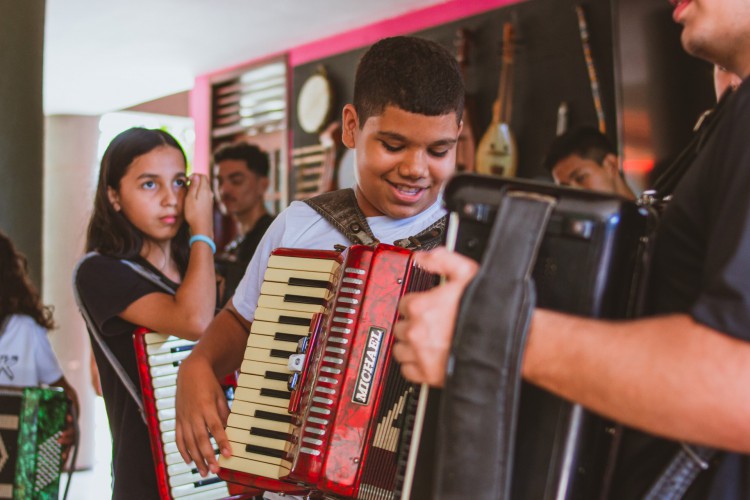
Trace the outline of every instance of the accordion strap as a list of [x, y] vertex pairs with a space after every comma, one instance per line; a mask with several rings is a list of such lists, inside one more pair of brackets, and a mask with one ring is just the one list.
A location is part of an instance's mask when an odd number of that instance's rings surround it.
[[467, 287], [461, 302], [445, 388], [438, 419], [436, 480], [435, 491], [438, 499], [447, 500], [471, 498], [510, 499], [513, 458], [521, 382], [520, 369], [527, 331], [536, 297], [531, 274], [555, 200], [547, 196], [510, 190], [502, 193], [499, 209], [477, 277]]
[[[325, 193], [303, 201], [328, 221], [352, 243], [372, 246], [381, 243], [374, 235], [364, 215], [359, 207], [354, 190], [347, 188]], [[445, 230], [447, 217], [444, 216], [416, 235], [395, 241], [394, 245], [411, 250], [420, 249], [430, 249], [441, 243]]]
[[710, 461], [716, 455], [717, 450], [706, 447], [689, 445], [682, 442], [680, 449], [674, 456], [662, 473], [657, 479], [643, 498], [645, 500], [679, 500], [684, 497], [689, 488], [699, 474], [710, 466]]
[[359, 207], [354, 190], [347, 188], [325, 193], [303, 201], [315, 210], [328, 221], [352, 243], [372, 246], [379, 243], [368, 224], [366, 218]]
[[726, 105], [734, 92], [728, 91], [723, 94], [714, 108], [704, 113], [699, 120], [694, 129], [694, 133], [689, 143], [669, 165], [654, 181], [651, 187], [658, 195], [660, 199], [672, 195], [678, 183], [685, 174], [702, 148], [721, 121], [720, 117], [730, 107]]
[[416, 235], [395, 241], [394, 245], [411, 250], [427, 250], [435, 247], [442, 243], [446, 225], [447, 216], [444, 216]]
[[[75, 300], [82, 315], [92, 336], [128, 392], [134, 400], [145, 423], [146, 419], [140, 393], [120, 362], [111, 350], [105, 341], [103, 336], [87, 309], [80, 295], [77, 285], [77, 276], [81, 265], [88, 259], [100, 255], [96, 252], [90, 252], [83, 257], [76, 265], [73, 275], [73, 288]], [[174, 295], [176, 291], [161, 281], [157, 275], [137, 263], [123, 259], [119, 261], [128, 266], [145, 279], [158, 286], [167, 293]]]

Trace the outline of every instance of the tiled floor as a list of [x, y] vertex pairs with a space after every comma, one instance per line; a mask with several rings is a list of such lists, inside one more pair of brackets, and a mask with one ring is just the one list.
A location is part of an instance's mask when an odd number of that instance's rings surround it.
[[[96, 398], [95, 415], [96, 428], [95, 433], [95, 445], [94, 466], [91, 470], [78, 471], [73, 474], [71, 485], [68, 494], [68, 500], [105, 500], [111, 498], [111, 441], [103, 398]], [[62, 498], [68, 478], [67, 472], [62, 477], [60, 488], [60, 498]]]

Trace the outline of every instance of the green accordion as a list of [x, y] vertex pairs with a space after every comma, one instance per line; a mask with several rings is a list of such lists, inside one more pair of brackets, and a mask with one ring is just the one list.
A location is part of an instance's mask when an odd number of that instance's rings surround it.
[[65, 427], [69, 401], [61, 389], [35, 388], [0, 388], [0, 499], [57, 499], [62, 464], [61, 459], [62, 448], [58, 441]]

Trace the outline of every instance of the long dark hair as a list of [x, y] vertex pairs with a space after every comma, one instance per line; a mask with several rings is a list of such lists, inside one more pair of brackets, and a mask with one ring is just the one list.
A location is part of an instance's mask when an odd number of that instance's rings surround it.
[[[86, 250], [99, 252], [106, 255], [122, 259], [134, 259], [140, 255], [144, 239], [142, 232], [133, 225], [122, 213], [115, 210], [108, 198], [108, 186], [119, 191], [121, 179], [135, 159], [161, 146], [173, 147], [180, 152], [186, 162], [184, 151], [176, 140], [167, 132], [157, 129], [131, 128], [117, 135], [110, 143], [103, 155], [93, 210], [89, 224], [87, 235]], [[189, 226], [184, 220], [171, 244], [172, 256], [181, 272], [187, 268], [189, 253]]]
[[25, 257], [16, 250], [11, 240], [0, 231], [0, 324], [9, 316], [15, 314], [24, 314], [30, 316], [41, 326], [47, 329], [51, 329], [55, 327], [52, 315], [52, 307], [42, 305], [39, 293], [29, 279], [27, 261]]

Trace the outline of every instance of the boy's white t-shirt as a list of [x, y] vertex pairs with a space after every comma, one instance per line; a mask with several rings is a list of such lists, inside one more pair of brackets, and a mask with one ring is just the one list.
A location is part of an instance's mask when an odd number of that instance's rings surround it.
[[[248, 321], [253, 321], [267, 264], [272, 251], [278, 248], [289, 248], [323, 250], [333, 250], [335, 245], [351, 246], [351, 242], [316, 211], [304, 202], [296, 201], [277, 216], [259, 244], [242, 280], [236, 290], [232, 302], [237, 311]], [[367, 217], [367, 221], [374, 235], [380, 242], [391, 244], [397, 240], [418, 234], [447, 213], [442, 207], [442, 202], [439, 198], [433, 205], [417, 215], [402, 219], [395, 219], [385, 216]]]
[[31, 316], [16, 314], [11, 316], [4, 333], [0, 334], [0, 385], [5, 385], [27, 387], [54, 383], [62, 377], [63, 373], [49, 342], [46, 329], [38, 324]]

